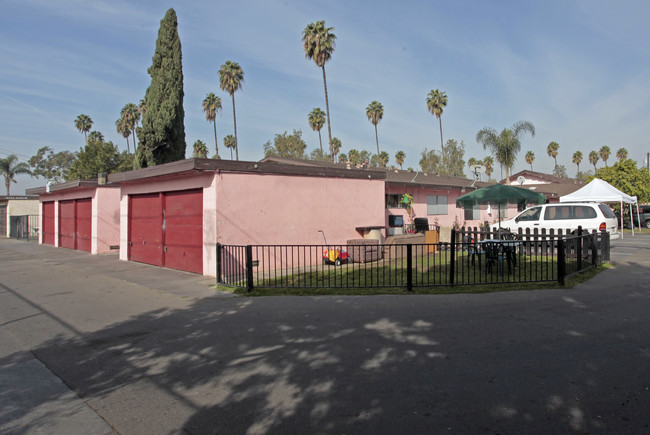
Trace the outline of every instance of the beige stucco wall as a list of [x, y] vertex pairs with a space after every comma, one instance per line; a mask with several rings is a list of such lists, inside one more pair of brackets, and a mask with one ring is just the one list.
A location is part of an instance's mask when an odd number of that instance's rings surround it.
[[34, 215], [38, 214], [39, 206], [39, 200], [37, 199], [20, 200], [16, 199], [11, 199], [7, 201], [7, 216]]

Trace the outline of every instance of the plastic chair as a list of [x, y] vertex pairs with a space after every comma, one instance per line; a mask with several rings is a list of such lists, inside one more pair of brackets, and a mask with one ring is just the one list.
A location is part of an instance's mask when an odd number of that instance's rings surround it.
[[502, 245], [497, 242], [484, 242], [483, 246], [485, 250], [486, 260], [485, 258], [486, 268], [486, 274], [491, 271], [493, 265], [497, 265], [498, 271], [503, 279], [503, 263], [504, 255], [502, 249]]
[[481, 246], [476, 244], [474, 238], [469, 235], [463, 236], [463, 243], [467, 248], [468, 256], [467, 254], [468, 265], [469, 267], [470, 255], [471, 257], [471, 264], [474, 265], [477, 254], [479, 258], [479, 271], [481, 268], [481, 255], [485, 255], [485, 251], [481, 247]]

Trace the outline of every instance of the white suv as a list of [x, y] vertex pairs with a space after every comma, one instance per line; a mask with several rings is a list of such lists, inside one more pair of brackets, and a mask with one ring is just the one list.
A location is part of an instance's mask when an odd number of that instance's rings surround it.
[[[520, 228], [524, 234], [528, 228], [531, 233], [537, 228], [540, 232], [544, 228], [548, 234], [549, 229], [557, 230], [562, 229], [563, 233], [575, 231], [580, 225], [587, 232], [607, 230], [612, 240], [620, 237], [617, 218], [610, 208], [606, 204], [592, 203], [553, 203], [534, 206], [525, 210], [515, 217], [501, 222], [501, 228], [517, 233]], [[493, 224], [491, 229], [498, 230], [498, 224]]]

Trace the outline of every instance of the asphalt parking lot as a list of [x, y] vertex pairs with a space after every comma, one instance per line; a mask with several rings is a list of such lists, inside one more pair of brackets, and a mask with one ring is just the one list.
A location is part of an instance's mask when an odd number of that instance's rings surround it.
[[0, 433], [118, 433], [123, 434], [202, 433], [443, 433], [542, 434], [581, 433], [626, 434], [650, 432], [650, 236], [612, 241], [613, 268], [572, 289], [513, 291], [486, 294], [240, 298], [215, 291], [210, 278], [117, 260], [114, 256], [98, 256], [3, 239], [0, 244]]

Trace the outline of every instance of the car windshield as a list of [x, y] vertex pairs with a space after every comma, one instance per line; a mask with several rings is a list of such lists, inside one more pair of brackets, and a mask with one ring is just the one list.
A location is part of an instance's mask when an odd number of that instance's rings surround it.
[[606, 218], [616, 218], [616, 216], [612, 210], [607, 205], [603, 204], [599, 204], [598, 206], [601, 211]]
[[535, 221], [539, 220], [541, 212], [541, 208], [539, 207], [535, 207], [537, 208], [532, 208], [524, 211], [517, 217], [517, 221]]

